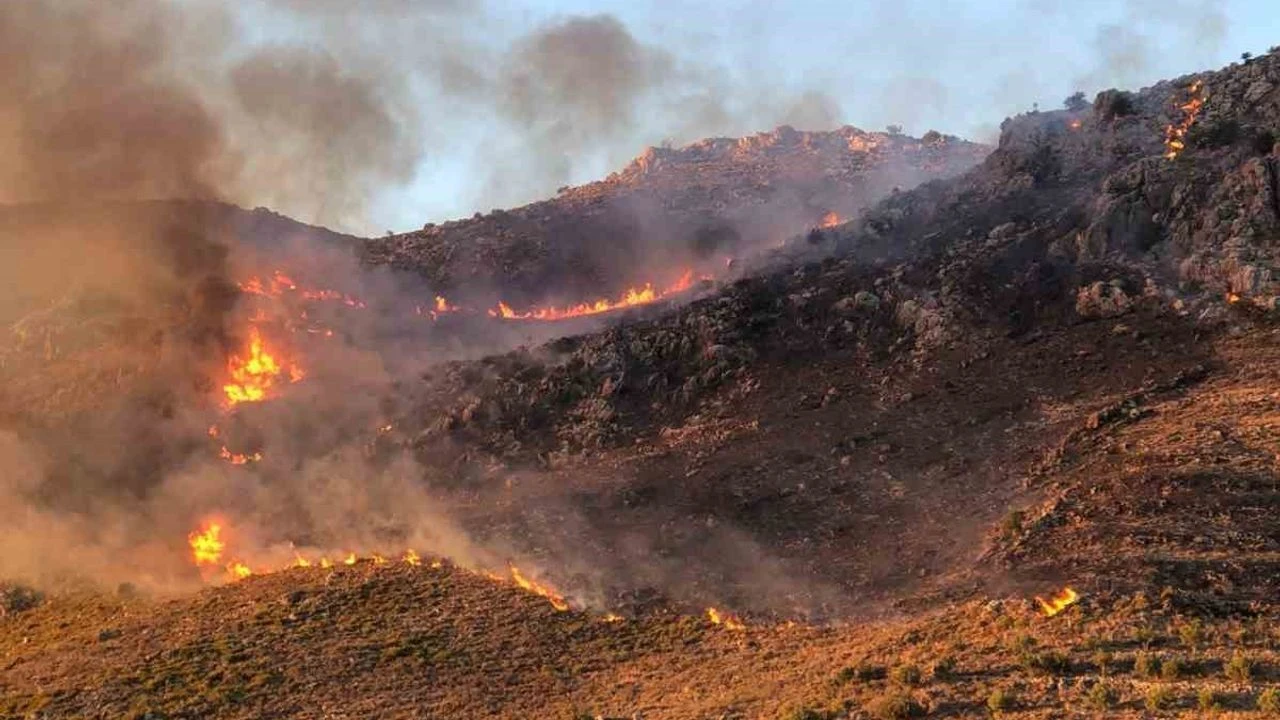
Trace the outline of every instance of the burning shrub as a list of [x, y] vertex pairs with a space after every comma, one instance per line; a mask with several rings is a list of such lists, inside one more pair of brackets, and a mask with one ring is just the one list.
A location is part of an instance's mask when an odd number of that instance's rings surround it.
[[1097, 119], [1103, 121], [1109, 121], [1119, 117], [1130, 115], [1135, 112], [1133, 97], [1130, 93], [1114, 89], [1100, 91], [1095, 98], [1093, 105], [1094, 114]]

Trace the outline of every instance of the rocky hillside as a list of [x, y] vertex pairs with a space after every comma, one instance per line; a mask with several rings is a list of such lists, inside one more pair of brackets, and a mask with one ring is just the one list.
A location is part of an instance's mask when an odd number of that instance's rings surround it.
[[624, 169], [597, 183], [563, 188], [556, 198], [511, 210], [425, 227], [420, 231], [368, 240], [366, 259], [418, 272], [451, 297], [489, 302], [498, 293], [516, 303], [591, 299], [648, 281], [669, 282], [686, 266], [723, 266], [724, 258], [774, 243], [803, 227], [819, 224], [829, 212], [846, 217], [898, 187], [912, 187], [923, 181], [954, 175], [975, 165], [990, 149], [952, 137], [929, 132], [922, 140], [895, 134], [865, 132], [849, 126], [830, 132], [801, 132], [787, 126], [744, 138], [711, 138], [680, 148], [649, 148]]
[[[439, 364], [398, 384], [358, 442], [368, 462], [415, 457], [414, 501], [440, 513], [474, 553], [463, 562], [366, 561], [283, 571], [169, 600], [135, 597], [135, 591], [38, 594], [4, 587], [0, 635], [0, 711], [17, 717], [408, 716], [761, 718], [1064, 717], [1276, 716], [1280, 711], [1276, 584], [1280, 499], [1280, 257], [1280, 53], [1249, 62], [1007, 120], [996, 150], [965, 173], [892, 194], [843, 225], [801, 233], [749, 262], [753, 272], [690, 303], [616, 314], [608, 328], [477, 360]], [[485, 254], [436, 260], [461, 276], [517, 282], [515, 268], [546, 259], [541, 250], [505, 263]], [[519, 592], [477, 549], [538, 569], [535, 592]], [[1050, 615], [1036, 602], [1068, 587], [1075, 602]], [[369, 245], [373, 259], [414, 263], [377, 252], [412, 244], [407, 235]], [[646, 176], [638, 164], [609, 183]], [[290, 463], [261, 483], [299, 474]]]

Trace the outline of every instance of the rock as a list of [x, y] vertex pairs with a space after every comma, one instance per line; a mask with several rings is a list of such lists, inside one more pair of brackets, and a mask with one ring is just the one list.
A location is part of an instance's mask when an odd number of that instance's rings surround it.
[[1244, 100], [1249, 103], [1256, 103], [1265, 97], [1273, 91], [1274, 87], [1271, 83], [1265, 80], [1257, 80], [1251, 84], [1244, 94]]

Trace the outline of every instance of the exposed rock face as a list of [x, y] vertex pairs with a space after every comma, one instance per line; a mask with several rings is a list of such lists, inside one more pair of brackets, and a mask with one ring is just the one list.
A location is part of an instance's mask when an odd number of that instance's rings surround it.
[[900, 135], [865, 132], [849, 126], [831, 132], [802, 132], [786, 126], [749, 137], [706, 139], [681, 148], [648, 148], [624, 169], [599, 182], [562, 190], [556, 199], [368, 241], [366, 259], [420, 272], [447, 294], [480, 297], [497, 290], [514, 302], [593, 299], [645, 281], [664, 281], [655, 275], [683, 266], [723, 266], [726, 259], [754, 247], [774, 244], [800, 228], [819, 223], [828, 211], [847, 217], [896, 188], [959, 173], [979, 162], [990, 148], [932, 132], [927, 142]]

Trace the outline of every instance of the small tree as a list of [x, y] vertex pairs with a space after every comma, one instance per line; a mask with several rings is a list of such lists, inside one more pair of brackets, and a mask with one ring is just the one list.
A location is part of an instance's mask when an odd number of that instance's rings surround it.
[[903, 126], [896, 124], [891, 124], [886, 127], [887, 133], [891, 135], [898, 135], [902, 134], [903, 130]]
[[1068, 111], [1075, 112], [1080, 112], [1089, 108], [1090, 104], [1086, 98], [1085, 94], [1081, 91], [1076, 91], [1064, 100], [1064, 106]]

